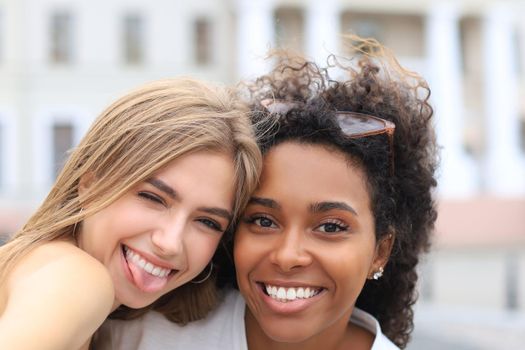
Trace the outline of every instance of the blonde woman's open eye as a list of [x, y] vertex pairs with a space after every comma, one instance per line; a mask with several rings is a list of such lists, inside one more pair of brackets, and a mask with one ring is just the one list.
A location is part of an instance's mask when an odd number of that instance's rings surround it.
[[336, 234], [342, 232], [348, 231], [349, 226], [339, 221], [329, 221], [331, 222], [326, 222], [322, 224], [317, 227], [317, 231], [319, 231], [323, 233], [332, 234]]
[[220, 224], [214, 220], [213, 220], [206, 218], [201, 218], [197, 220], [202, 223], [204, 225], [218, 232], [224, 232], [224, 230]]

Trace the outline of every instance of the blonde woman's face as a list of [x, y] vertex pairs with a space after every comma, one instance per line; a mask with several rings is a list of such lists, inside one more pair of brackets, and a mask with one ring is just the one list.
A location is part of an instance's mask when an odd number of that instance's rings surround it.
[[144, 182], [138, 184], [122, 197], [107, 207], [84, 220], [79, 237], [79, 246], [106, 266], [112, 277], [116, 294], [116, 303], [135, 308], [147, 306], [164, 294], [193, 279], [206, 267], [214, 253], [220, 238], [230, 222], [234, 203], [234, 169], [230, 155], [201, 151], [180, 157], [169, 164]]

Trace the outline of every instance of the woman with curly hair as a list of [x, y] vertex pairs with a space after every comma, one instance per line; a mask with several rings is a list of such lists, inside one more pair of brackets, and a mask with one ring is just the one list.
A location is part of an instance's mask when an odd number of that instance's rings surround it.
[[[341, 81], [331, 79], [329, 71], [302, 59], [283, 57], [273, 72], [246, 85], [254, 124], [262, 128], [260, 143], [264, 158], [262, 178], [238, 224], [233, 243], [236, 282], [240, 293], [226, 290], [223, 304], [207, 318], [182, 328], [171, 326], [160, 316], [152, 313], [132, 325], [111, 325], [111, 331], [119, 334], [112, 348], [133, 349], [308, 349], [388, 349], [405, 348], [413, 327], [412, 305], [416, 302], [417, 264], [421, 253], [427, 250], [437, 213], [431, 191], [435, 188], [436, 147], [432, 121], [432, 108], [428, 105], [429, 90], [423, 79], [402, 69], [391, 55], [374, 41], [363, 41], [358, 55], [345, 66], [332, 57], [329, 66], [348, 75]], [[223, 266], [219, 276], [222, 283], [233, 277], [233, 270]]]
[[[381, 331], [400, 348], [406, 347], [413, 324], [412, 306], [416, 299], [417, 264], [420, 253], [428, 248], [436, 213], [431, 191], [435, 186], [436, 149], [431, 120], [432, 110], [427, 101], [430, 92], [424, 82], [413, 75], [407, 76], [391, 57], [382, 57], [383, 61], [377, 56], [361, 56], [354, 65], [346, 68], [351, 78], [340, 83], [329, 78], [329, 74], [312, 63], [286, 60], [271, 74], [258, 80], [250, 86], [254, 118], [261, 118], [267, 109], [276, 119], [268, 136], [261, 141], [264, 163], [261, 181], [250, 202], [236, 231], [234, 252], [238, 286], [247, 304], [245, 320], [248, 349], [284, 348], [319, 349], [377, 349], [390, 348]], [[366, 50], [372, 54], [382, 48], [369, 42]]]

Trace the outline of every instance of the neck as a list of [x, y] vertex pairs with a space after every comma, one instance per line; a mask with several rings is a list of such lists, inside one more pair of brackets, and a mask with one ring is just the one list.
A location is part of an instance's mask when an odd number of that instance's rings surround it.
[[269, 337], [260, 326], [255, 318], [247, 307], [245, 315], [246, 336], [249, 350], [265, 350], [269, 349], [276, 350], [311, 350], [324, 349], [328, 350], [349, 349], [355, 350], [366, 349], [370, 349], [375, 337], [368, 331], [348, 322], [350, 314], [344, 316], [341, 320], [336, 322], [319, 333], [307, 339], [294, 343], [277, 341]]
[[91, 336], [84, 345], [83, 343], [83, 346], [78, 350], [88, 350], [90, 349], [90, 345], [92, 338]]
[[121, 304], [116, 298], [115, 298], [112, 308], [110, 313], [111, 313], [117, 309]]

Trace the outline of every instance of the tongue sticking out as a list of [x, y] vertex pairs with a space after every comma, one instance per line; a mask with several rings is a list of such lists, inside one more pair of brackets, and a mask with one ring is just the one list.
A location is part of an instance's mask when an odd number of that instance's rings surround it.
[[141, 268], [137, 266], [132, 262], [128, 260], [128, 265], [134, 282], [137, 287], [141, 290], [145, 292], [155, 292], [160, 290], [167, 284], [168, 277], [159, 277], [151, 275]]

